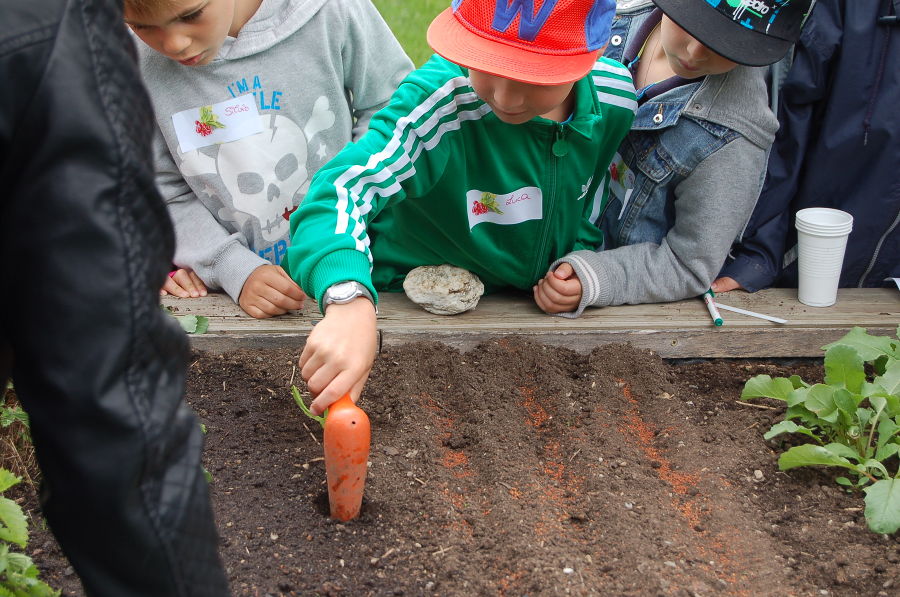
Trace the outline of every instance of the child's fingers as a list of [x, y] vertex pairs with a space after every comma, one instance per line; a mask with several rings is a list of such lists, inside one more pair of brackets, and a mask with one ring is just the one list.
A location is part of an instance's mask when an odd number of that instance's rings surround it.
[[567, 262], [562, 262], [553, 272], [553, 276], [561, 280], [568, 280], [574, 274], [574, 270], [571, 264]]
[[250, 300], [255, 304], [269, 316], [278, 315], [285, 313], [290, 310], [297, 310], [302, 309], [305, 296], [301, 294], [301, 298], [295, 298], [282, 292], [280, 288], [267, 285], [261, 285], [256, 293], [251, 294], [257, 298]]
[[558, 294], [550, 291], [548, 286], [545, 280], [540, 280], [534, 289], [534, 296], [536, 304], [547, 313], [557, 313], [566, 310], [565, 306], [556, 299]]
[[200, 296], [207, 296], [207, 288], [205, 284], [193, 270], [189, 270], [189, 276], [191, 281], [193, 285], [197, 290]]
[[167, 277], [162, 288], [161, 293], [165, 293], [182, 298], [190, 298], [190, 293], [186, 290], [176, 281], [174, 277]]
[[279, 268], [278, 271], [283, 278], [283, 283], [277, 286], [278, 290], [290, 298], [300, 302], [300, 307], [295, 308], [302, 308], [302, 304], [306, 296], [302, 289], [296, 283], [283, 269]]
[[[241, 297], [240, 306], [251, 316], [258, 319], [263, 319], [283, 314], [287, 311], [280, 307], [266, 296], [260, 295], [253, 295], [243, 296], [247, 293], [242, 293]], [[277, 294], [270, 289], [266, 289], [272, 294]]]
[[739, 282], [730, 277], [721, 277], [712, 282], [711, 288], [715, 293], [726, 292], [737, 289], [741, 289], [743, 288]]
[[191, 270], [183, 269], [179, 269], [170, 275], [169, 280], [173, 281], [187, 294], [179, 294], [179, 296], [196, 298], [201, 296], [199, 288], [195, 284], [194, 280], [195, 276], [191, 276], [195, 273]]
[[568, 297], [573, 296], [581, 292], [580, 282], [571, 275], [564, 279], [559, 277], [555, 271], [551, 274], [548, 274], [543, 280], [549, 288], [559, 295]]

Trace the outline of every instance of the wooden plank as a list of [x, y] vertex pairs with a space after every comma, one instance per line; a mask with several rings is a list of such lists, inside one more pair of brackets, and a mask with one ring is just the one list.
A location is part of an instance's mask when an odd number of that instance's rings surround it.
[[[419, 341], [439, 341], [465, 351], [485, 340], [510, 335], [522, 335], [546, 344], [565, 346], [584, 352], [604, 343], [625, 342], [654, 351], [667, 358], [730, 357], [787, 358], [821, 356], [820, 347], [841, 337], [854, 326], [866, 327], [871, 334], [894, 334], [900, 321], [900, 295], [895, 289], [840, 289], [837, 304], [826, 308], [809, 307], [796, 301], [796, 289], [770, 289], [756, 293], [731, 292], [716, 298], [725, 304], [789, 320], [783, 325], [724, 311], [725, 326], [715, 327], [700, 298], [664, 304], [628, 305], [588, 310], [580, 319], [569, 319], [542, 314], [527, 293], [484, 296], [476, 309], [456, 316], [438, 316], [423, 311], [401, 294], [382, 293], [379, 308], [379, 328], [384, 346]], [[301, 311], [261, 321], [248, 317], [226, 295], [215, 294], [199, 299], [163, 298], [163, 304], [177, 314], [205, 315], [210, 318], [209, 333], [190, 337], [196, 349], [219, 352], [242, 348], [276, 348], [295, 347], [299, 350], [320, 314], [312, 300]]]

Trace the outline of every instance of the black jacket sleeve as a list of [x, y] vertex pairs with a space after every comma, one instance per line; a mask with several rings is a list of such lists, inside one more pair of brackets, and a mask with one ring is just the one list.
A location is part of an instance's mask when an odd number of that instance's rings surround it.
[[208, 490], [200, 464], [202, 438], [196, 419], [183, 400], [188, 353], [187, 341], [176, 322], [159, 308], [159, 291], [173, 254], [173, 233], [165, 208], [154, 188], [150, 145], [153, 122], [151, 108], [136, 67], [132, 42], [123, 23], [121, 3], [111, 0], [28, 0], [2, 3], [0, 41], [0, 146], [4, 189], [0, 227], [0, 261], [4, 282], [0, 298], [0, 351], [12, 352], [15, 390], [31, 420], [32, 437], [43, 476], [42, 505], [47, 521], [91, 596], [227, 596], [227, 583], [218, 555]]

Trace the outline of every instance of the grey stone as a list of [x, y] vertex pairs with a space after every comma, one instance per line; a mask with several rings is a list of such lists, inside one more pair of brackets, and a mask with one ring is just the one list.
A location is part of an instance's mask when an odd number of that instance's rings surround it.
[[484, 285], [478, 277], [467, 270], [445, 264], [438, 266], [419, 266], [408, 273], [403, 285], [405, 293], [412, 301], [431, 313], [442, 315], [451, 315], [461, 313], [476, 307], [484, 291]]

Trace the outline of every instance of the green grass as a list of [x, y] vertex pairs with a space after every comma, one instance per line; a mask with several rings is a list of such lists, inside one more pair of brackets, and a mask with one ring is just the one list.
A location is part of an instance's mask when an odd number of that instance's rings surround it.
[[426, 41], [426, 30], [433, 18], [440, 12], [450, 6], [450, 0], [372, 0], [415, 65], [420, 67], [433, 53]]

